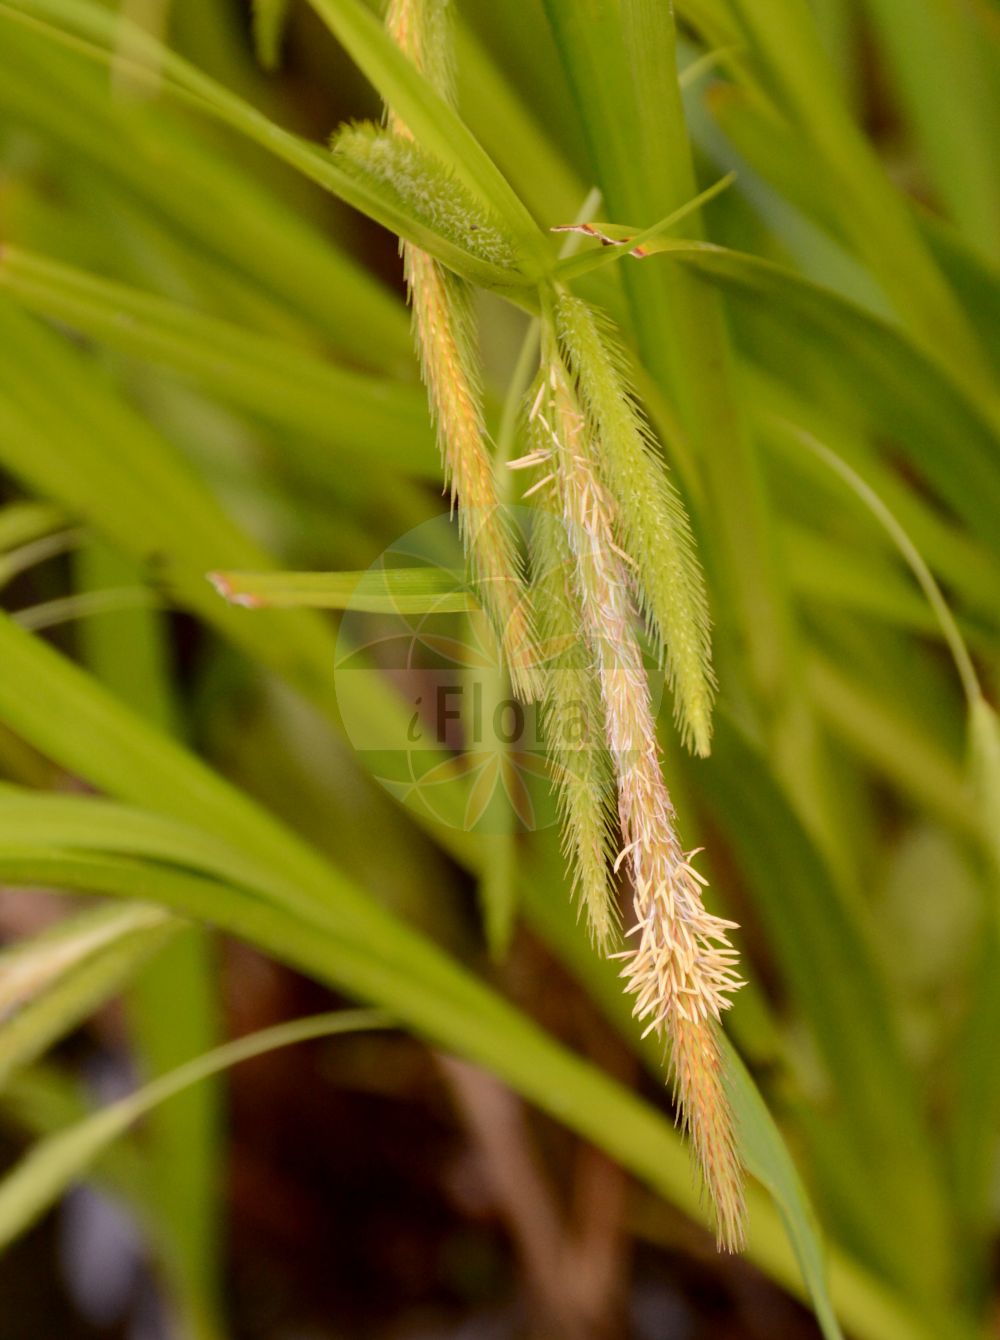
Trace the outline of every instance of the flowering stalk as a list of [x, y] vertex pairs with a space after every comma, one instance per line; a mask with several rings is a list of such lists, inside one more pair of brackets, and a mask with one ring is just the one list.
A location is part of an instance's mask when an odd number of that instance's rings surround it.
[[674, 712], [683, 740], [700, 755], [709, 754], [715, 681], [712, 665], [707, 594], [683, 502], [669, 480], [657, 444], [629, 384], [626, 356], [609, 321], [576, 297], [562, 291], [557, 298], [555, 316], [562, 345], [592, 432], [602, 445], [595, 464], [616, 505], [614, 530], [636, 569], [635, 592], [648, 629], [665, 668], [674, 699]]
[[702, 880], [676, 835], [674, 810], [662, 774], [656, 727], [638, 636], [632, 560], [617, 546], [617, 503], [602, 481], [596, 462], [598, 447], [554, 337], [549, 333], [543, 375], [531, 413], [548, 446], [534, 450], [531, 462], [549, 466], [551, 491], [573, 555], [576, 592], [601, 691], [607, 744], [615, 773], [622, 848], [616, 865], [627, 861], [633, 889], [636, 945], [620, 955], [629, 991], [636, 996], [634, 1012], [650, 1031], [670, 1040], [675, 1091], [683, 1121], [690, 1132], [716, 1212], [719, 1244], [734, 1250], [742, 1243], [744, 1210], [741, 1171], [734, 1140], [732, 1115], [725, 1091], [717, 1033], [718, 1021], [740, 983], [735, 971], [736, 955], [726, 934], [735, 924], [707, 913], [702, 900]]
[[[602, 952], [609, 952], [620, 923], [612, 882], [614, 781], [604, 740], [604, 710], [586, 642], [581, 639], [582, 613], [576, 591], [573, 557], [560, 516], [539, 507], [532, 532], [535, 595], [539, 621], [540, 655], [544, 670], [543, 720], [550, 768], [553, 773], [563, 832], [563, 845], [581, 910], [585, 915], [592, 938]], [[542, 428], [538, 416], [532, 428]]]
[[[535, 489], [544, 489], [555, 514], [541, 518], [535, 534], [536, 584], [550, 664], [544, 680], [545, 714], [562, 806], [566, 844], [594, 938], [606, 951], [617, 925], [610, 872], [612, 795], [623, 845], [614, 868], [628, 862], [636, 920], [633, 946], [618, 956], [644, 1030], [670, 1040], [676, 1099], [716, 1210], [719, 1244], [733, 1250], [743, 1242], [743, 1187], [718, 1041], [719, 1020], [739, 982], [728, 932], [734, 925], [705, 911], [700, 877], [676, 835], [674, 810], [663, 778], [655, 722], [638, 634], [643, 615], [665, 659], [684, 736], [702, 753], [709, 748], [712, 688], [706, 599], [681, 500], [666, 483], [652, 438], [627, 384], [622, 356], [591, 310], [565, 293], [543, 293], [545, 356], [530, 418], [534, 450], [516, 466], [549, 466]], [[500, 508], [486, 437], [468, 286], [411, 243], [402, 246], [417, 344], [447, 474], [483, 603], [502, 639], [515, 688], [525, 697], [543, 687], [526, 610], [516, 546]], [[390, 0], [387, 30], [443, 97], [453, 96], [445, 0]], [[378, 144], [388, 170], [405, 178], [410, 170], [395, 149]], [[409, 138], [409, 130], [389, 108], [388, 129], [397, 146]], [[571, 707], [582, 712], [579, 738], [572, 738]]]
[[[473, 330], [471, 292], [466, 282], [446, 271], [433, 257], [405, 241], [401, 246], [413, 317], [414, 334], [447, 479], [480, 598], [501, 641], [514, 689], [524, 700], [539, 696], [540, 685], [520, 561], [512, 530], [499, 504], [485, 426], [482, 393]], [[454, 97], [446, 0], [391, 0], [386, 19], [387, 31], [444, 98]], [[411, 132], [389, 108], [386, 114], [390, 131], [407, 138]]]

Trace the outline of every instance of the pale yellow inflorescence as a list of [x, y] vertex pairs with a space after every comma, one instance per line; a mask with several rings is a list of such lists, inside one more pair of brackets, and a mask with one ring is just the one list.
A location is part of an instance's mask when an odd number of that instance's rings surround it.
[[[411, 302], [415, 337], [445, 470], [479, 594], [500, 639], [513, 686], [520, 697], [528, 701], [541, 695], [530, 615], [516, 546], [507, 516], [499, 503], [482, 409], [482, 394], [475, 357], [469, 291], [463, 281], [447, 273], [435, 259], [410, 243], [402, 243], [404, 270]], [[437, 90], [446, 96], [450, 93], [446, 43], [440, 31], [444, 21], [444, 5], [423, 0], [392, 0], [385, 20], [388, 32], [417, 67], [441, 87]], [[407, 136], [410, 130], [388, 109], [388, 125], [396, 134]]]
[[[650, 1031], [671, 1040], [677, 1098], [716, 1210], [720, 1244], [732, 1250], [741, 1245], [743, 1216], [742, 1176], [734, 1142], [731, 1109], [725, 1092], [717, 1034], [718, 1020], [741, 982], [736, 973], [737, 955], [726, 934], [735, 924], [707, 913], [702, 900], [703, 881], [677, 838], [674, 811], [662, 773], [655, 719], [636, 629], [638, 617], [632, 592], [629, 558], [615, 545], [614, 502], [597, 475], [587, 423], [560, 357], [552, 356], [531, 412], [550, 441], [547, 466], [575, 561], [577, 591], [601, 686], [608, 746], [615, 767], [622, 845], [618, 863], [629, 862], [637, 924], [627, 933], [638, 941], [621, 955], [629, 991], [636, 996], [634, 1012]], [[535, 451], [536, 463], [544, 463], [543, 451]]]

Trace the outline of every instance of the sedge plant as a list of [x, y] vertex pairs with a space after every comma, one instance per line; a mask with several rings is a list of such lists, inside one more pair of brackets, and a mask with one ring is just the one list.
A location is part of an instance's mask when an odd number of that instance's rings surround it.
[[[223, 1069], [270, 1047], [357, 1029], [397, 1030], [479, 1066], [634, 1179], [630, 1205], [605, 1227], [684, 1257], [678, 1211], [810, 1309], [825, 1340], [959, 1340], [979, 1334], [995, 1309], [996, 1196], [1000, 736], [993, 707], [1000, 642], [997, 189], [990, 151], [1000, 119], [1000, 35], [985, 3], [693, 0], [488, 5], [474, 0], [257, 0], [250, 15], [216, 1], [141, 7], [96, 0], [0, 0], [0, 774], [0, 884], [94, 898], [0, 951], [0, 1117], [33, 1143], [0, 1183], [0, 1245], [12, 1244], [82, 1176], [110, 1185], [145, 1223], [179, 1337], [235, 1334], [222, 1286]], [[538, 715], [546, 762], [508, 740], [484, 769], [471, 742], [442, 737], [385, 776], [417, 721], [377, 631], [417, 626], [439, 658], [469, 653], [455, 629], [486, 629], [472, 663], [513, 720]], [[374, 1010], [308, 1018], [227, 1044], [221, 1036], [219, 932]], [[656, 1082], [640, 1093], [566, 1045], [520, 968], [538, 944]], [[57, 1043], [122, 994], [140, 1084], [106, 1108], [81, 1099]], [[543, 1313], [552, 1258], [510, 1202], [505, 1221]], [[539, 1331], [594, 1324], [570, 1270]], [[430, 565], [398, 545], [443, 510], [448, 537]], [[517, 820], [486, 836], [467, 816], [491, 814], [493, 778]], [[538, 1182], [586, 1204], [559, 1158]], [[470, 883], [485, 905], [489, 962], [467, 907]], [[532, 827], [537, 772], [556, 822]], [[530, 1167], [545, 1144], [515, 1122]], [[568, 1254], [578, 1226], [552, 1213]]]

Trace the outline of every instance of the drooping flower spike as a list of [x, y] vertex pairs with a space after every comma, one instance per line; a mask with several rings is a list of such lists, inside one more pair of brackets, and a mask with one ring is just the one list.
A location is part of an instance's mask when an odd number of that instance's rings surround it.
[[[540, 686], [531, 617], [517, 545], [507, 515], [499, 503], [485, 425], [479, 358], [473, 330], [472, 295], [469, 285], [415, 245], [403, 242], [401, 248], [413, 319], [414, 334], [447, 479], [478, 593], [500, 640], [515, 691], [526, 701], [539, 696]], [[391, 0], [386, 20], [388, 31], [442, 96], [454, 99], [447, 0]], [[407, 156], [408, 127], [388, 108], [388, 138], [369, 137], [377, 159], [385, 171], [413, 172], [412, 155]], [[454, 199], [438, 206], [456, 208]]]
[[[743, 1182], [719, 1050], [718, 1023], [739, 983], [728, 922], [707, 912], [700, 877], [677, 837], [674, 809], [664, 780], [640, 632], [644, 624], [665, 667], [682, 736], [699, 754], [709, 752], [714, 689], [706, 595], [687, 518], [627, 380], [627, 362], [608, 322], [567, 292], [543, 289], [543, 358], [529, 413], [530, 451], [511, 466], [538, 473], [524, 495], [538, 505], [531, 540], [539, 639], [528, 609], [516, 543], [499, 502], [486, 432], [469, 286], [416, 246], [402, 244], [417, 347], [445, 467], [480, 597], [500, 637], [514, 687], [523, 696], [541, 696], [570, 869], [596, 945], [610, 954], [620, 928], [614, 877], [628, 872], [635, 918], [618, 958], [640, 1023], [669, 1043], [677, 1107], [693, 1143], [715, 1210], [720, 1244], [733, 1250], [743, 1243]], [[340, 137], [337, 151], [360, 171], [386, 179], [438, 228], [497, 259], [504, 238], [450, 180], [439, 180], [406, 126], [389, 109], [385, 131], [357, 128]], [[444, 98], [453, 97], [446, 0], [390, 0], [388, 30]]]
[[[630, 534], [618, 501], [606, 484], [600, 462], [608, 460], [607, 417], [589, 415], [553, 329], [547, 337], [543, 366], [529, 412], [533, 449], [527, 460], [542, 471], [540, 494], [563, 529], [581, 635], [591, 657], [591, 675], [599, 687], [601, 716], [615, 783], [621, 848], [615, 866], [628, 868], [636, 922], [626, 934], [636, 942], [620, 954], [628, 990], [636, 997], [634, 1013], [646, 1029], [668, 1040], [679, 1113], [691, 1136], [716, 1211], [719, 1243], [732, 1250], [742, 1244], [744, 1209], [741, 1172], [717, 1035], [718, 1023], [740, 981], [728, 933], [735, 924], [708, 913], [702, 900], [703, 881], [677, 837], [676, 817], [663, 776], [654, 715], [639, 637], [644, 567], [619, 542]], [[601, 908], [600, 896], [591, 889], [585, 903], [592, 917], [597, 906], [595, 938], [603, 942], [613, 917]], [[579, 824], [572, 797], [564, 800], [570, 847], [580, 852]], [[591, 820], [585, 847], [593, 847]], [[557, 682], [549, 697], [562, 691]]]

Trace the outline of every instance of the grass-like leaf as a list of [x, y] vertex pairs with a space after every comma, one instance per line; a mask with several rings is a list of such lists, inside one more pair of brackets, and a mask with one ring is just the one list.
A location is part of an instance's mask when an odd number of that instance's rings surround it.
[[8, 503], [0, 509], [0, 554], [7, 555], [10, 551], [45, 538], [65, 526], [65, 519], [58, 509], [47, 504], [35, 502]]
[[160, 909], [136, 905], [128, 908], [101, 907], [60, 922], [53, 928], [30, 939], [21, 941], [0, 953], [0, 1017], [26, 1003], [75, 966], [130, 933], [163, 925], [167, 919]]
[[253, 9], [253, 32], [256, 52], [259, 60], [266, 69], [273, 70], [279, 63], [281, 45], [291, 6], [291, 0], [254, 0]]
[[276, 1026], [228, 1044], [157, 1079], [130, 1096], [99, 1111], [77, 1125], [35, 1146], [15, 1169], [0, 1182], [0, 1248], [31, 1225], [99, 1157], [103, 1150], [151, 1109], [192, 1085], [240, 1062], [286, 1045], [361, 1029], [385, 1027], [385, 1017], [364, 1011], [344, 1011]]
[[210, 580], [222, 596], [231, 603], [249, 608], [268, 607], [304, 607], [395, 613], [437, 613], [467, 611], [481, 608], [474, 593], [464, 587], [460, 575], [435, 568], [381, 568], [372, 571], [333, 573], [245, 573], [221, 572], [210, 574]]
[[915, 227], [838, 96], [835, 82], [827, 65], [813, 19], [804, 0], [779, 0], [765, 7], [743, 0], [733, 0], [733, 10], [752, 40], [754, 51], [762, 63], [766, 83], [790, 118], [800, 128], [841, 188], [838, 196], [844, 225], [860, 254], [867, 259], [916, 337], [929, 348], [938, 348], [957, 374], [975, 380], [982, 368], [981, 354], [962, 312], [923, 245]]
[[841, 1076], [853, 1071], [852, 1093], [856, 1096], [843, 1117], [862, 1159], [870, 1162], [878, 1149], [878, 1177], [884, 1180], [883, 1196], [909, 1208], [895, 1235], [883, 1243], [886, 1265], [915, 1290], [941, 1304], [947, 1295], [948, 1225], [941, 1168], [927, 1130], [890, 1010], [885, 980], [871, 951], [870, 931], [832, 878], [827, 864], [778, 791], [758, 753], [730, 725], [720, 726], [713, 756], [694, 774], [699, 786], [710, 788], [734, 850], [743, 850], [751, 832], [761, 859], [752, 868], [757, 908], [766, 922], [789, 985], [812, 1021], [815, 1035], [831, 1073]]
[[[23, 14], [0, 8], [5, 46], [10, 56], [0, 72], [0, 103], [13, 124], [40, 134], [55, 152], [83, 165], [104, 191], [110, 188], [117, 209], [166, 226], [175, 242], [197, 255], [200, 264], [251, 277], [259, 299], [264, 292], [311, 322], [335, 348], [354, 357], [361, 338], [366, 346], [366, 366], [392, 367], [408, 356], [406, 316], [393, 296], [266, 184], [243, 169], [233, 157], [213, 152], [187, 121], [160, 107], [155, 118], [135, 117], [133, 105], [108, 98], [108, 64], [113, 60], [115, 21], [104, 8], [83, 5], [92, 43], [66, 48], [57, 27], [22, 27]], [[301, 163], [304, 145], [210, 80], [193, 84], [211, 94], [197, 103], [202, 117], [214, 118]], [[180, 83], [164, 82], [162, 92], [186, 102], [191, 67], [154, 43], [151, 51], [164, 75], [177, 70]], [[313, 172], [327, 169], [328, 157], [319, 146], [306, 146], [305, 161]], [[58, 105], [44, 93], [52, 85], [61, 89]], [[244, 220], [241, 229], [231, 227], [232, 210]]]
[[176, 918], [164, 915], [162, 909], [137, 908], [132, 906], [101, 910], [107, 925], [117, 921], [117, 933], [71, 964], [63, 963], [61, 971], [48, 986], [0, 1025], [0, 1087], [4, 1087], [15, 1073], [39, 1058], [56, 1042], [71, 1033], [108, 1000], [119, 994], [145, 966], [174, 940], [182, 925]]
[[931, 358], [893, 327], [832, 292], [798, 278], [792, 271], [759, 258], [736, 254], [706, 243], [665, 241], [663, 257], [671, 256], [751, 304], [766, 296], [769, 313], [781, 309], [786, 317], [807, 324], [817, 342], [837, 349], [837, 375], [897, 438], [918, 467], [978, 535], [994, 549], [999, 536], [994, 521], [1000, 504], [1000, 471], [995, 464], [995, 431], [990, 403], [979, 396], [973, 397]]
[[[151, 64], [162, 74], [164, 91], [243, 134], [375, 220], [417, 244], [475, 282], [502, 289], [530, 282], [530, 276], [492, 266], [466, 253], [397, 209], [393, 194], [338, 168], [328, 152], [290, 133], [159, 44], [147, 34], [122, 19], [123, 30], [130, 32], [135, 52], [145, 63], [132, 65], [134, 75], [148, 77]], [[114, 18], [100, 7], [83, 0], [5, 0], [0, 6], [0, 21], [27, 21], [30, 30], [87, 60], [110, 63], [114, 57], [115, 40], [120, 31]], [[516, 204], [516, 198], [504, 182], [481, 149], [470, 150], [479, 172], [458, 175], [505, 219], [526, 255], [539, 257], [545, 248], [544, 238]], [[466, 145], [476, 142], [443, 102], [447, 130], [440, 129], [433, 143], [438, 150], [452, 132]], [[455, 162], [453, 152], [437, 153], [446, 164]], [[493, 193], [480, 191], [480, 178], [494, 186]], [[373, 19], [361, 9], [364, 24]], [[419, 86], [419, 76], [409, 78]]]
[[324, 359], [306, 345], [300, 348], [144, 292], [15, 248], [5, 248], [0, 256], [0, 286], [31, 311], [65, 323], [85, 335], [179, 373], [209, 393], [280, 428], [329, 443], [340, 452], [357, 453], [359, 441], [377, 443], [387, 465], [416, 474], [437, 477], [438, 467], [420, 393], [400, 382], [353, 373]]

